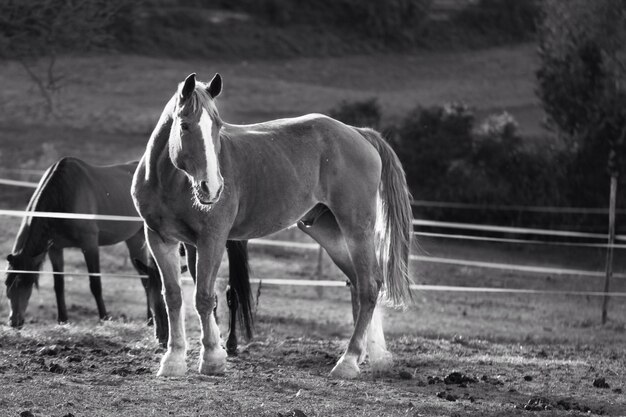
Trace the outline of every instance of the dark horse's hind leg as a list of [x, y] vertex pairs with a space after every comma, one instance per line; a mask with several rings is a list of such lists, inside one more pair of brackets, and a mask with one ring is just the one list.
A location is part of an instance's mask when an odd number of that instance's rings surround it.
[[57, 316], [57, 320], [59, 324], [67, 323], [68, 319], [67, 310], [65, 301], [64, 290], [64, 277], [63, 272], [64, 268], [63, 249], [53, 246], [49, 250], [48, 255], [51, 262], [54, 275], [54, 289], [56, 298], [58, 315]]
[[[150, 304], [148, 300], [147, 305], [147, 311], [146, 322], [148, 326], [153, 326], [154, 324], [154, 319], [150, 308]], [[149, 299], [150, 295], [149, 294], [149, 283], [148, 278], [141, 278], [141, 282], [143, 287], [146, 294], [146, 298]]]
[[[139, 274], [146, 274], [137, 264], [137, 260], [141, 261], [144, 265], [148, 265], [148, 251], [145, 242], [145, 237], [143, 227], [137, 233], [125, 241], [126, 245], [129, 251], [130, 258], [134, 267]], [[147, 316], [147, 323], [150, 327], [154, 324], [154, 320], [150, 305], [150, 293], [149, 278], [141, 278], [141, 282], [146, 294]], [[161, 314], [167, 314], [164, 310]]]
[[95, 244], [93, 248], [83, 249], [84, 256], [90, 276], [89, 275], [90, 283], [90, 289], [96, 301], [99, 316], [101, 320], [107, 320], [111, 318], [107, 313], [102, 296], [102, 292], [101, 279], [99, 275], [91, 275], [100, 273], [99, 254], [98, 248]]
[[237, 333], [237, 317], [238, 301], [238, 297], [234, 289], [229, 286], [226, 292], [227, 304], [229, 308], [230, 321], [230, 325], [229, 334], [226, 344], [226, 348], [228, 356], [237, 356], [238, 351], [237, 350], [238, 346]]

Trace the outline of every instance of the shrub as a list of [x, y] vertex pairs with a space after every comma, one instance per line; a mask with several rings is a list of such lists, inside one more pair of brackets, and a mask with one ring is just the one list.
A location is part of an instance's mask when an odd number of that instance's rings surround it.
[[427, 20], [432, 0], [305, 0], [296, 2], [289, 0], [242, 0], [235, 6], [252, 14], [261, 16], [274, 25], [308, 24], [334, 29], [339, 28], [346, 30], [390, 40], [411, 39], [422, 30], [424, 24]]
[[471, 110], [462, 104], [454, 103], [444, 106], [439, 106], [427, 108], [417, 107], [406, 116], [394, 130], [394, 141], [400, 158], [407, 174], [407, 181], [414, 195], [424, 199], [437, 199], [441, 198], [442, 181], [451, 163], [467, 155], [472, 149], [471, 132], [474, 120], [474, 116]]
[[463, 8], [453, 16], [453, 22], [464, 29], [486, 37], [496, 42], [524, 41], [529, 39], [536, 31], [540, 11], [539, 0], [480, 0], [475, 3]]
[[380, 105], [375, 97], [370, 99], [361, 101], [343, 101], [336, 107], [329, 111], [330, 116], [347, 124], [357, 127], [368, 127], [376, 129], [380, 129], [381, 113]]

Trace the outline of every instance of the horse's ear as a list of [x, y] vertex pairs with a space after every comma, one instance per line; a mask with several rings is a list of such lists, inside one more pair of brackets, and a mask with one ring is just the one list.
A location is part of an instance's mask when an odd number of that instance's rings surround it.
[[194, 73], [190, 73], [192, 74], [188, 75], [184, 82], [184, 83], [183, 87], [181, 91], [180, 100], [181, 102], [185, 102], [191, 95], [195, 88], [196, 78], [196, 74]]
[[219, 73], [216, 73], [210, 82], [208, 88], [207, 86], [207, 91], [211, 98], [215, 98], [221, 93], [222, 87], [222, 79]]

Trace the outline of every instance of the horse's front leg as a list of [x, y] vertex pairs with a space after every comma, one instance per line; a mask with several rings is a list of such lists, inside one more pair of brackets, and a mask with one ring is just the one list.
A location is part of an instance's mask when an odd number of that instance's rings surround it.
[[56, 297], [58, 314], [57, 319], [59, 324], [63, 324], [68, 321], [68, 317], [64, 292], [64, 274], [63, 276], [64, 266], [63, 249], [58, 247], [52, 246], [48, 253], [49, 258], [51, 262], [54, 275], [54, 289]]
[[197, 245], [195, 301], [195, 307], [201, 323], [201, 335], [202, 347], [200, 357], [199, 372], [203, 374], [220, 374], [225, 371], [227, 354], [221, 343], [220, 331], [215, 318], [215, 305], [216, 301], [215, 290], [215, 281], [225, 247], [226, 239], [210, 239]]
[[178, 241], [163, 238], [153, 230], [146, 228], [146, 239], [160, 272], [162, 281], [168, 317], [169, 336], [167, 346], [167, 350], [161, 361], [160, 369], [156, 375], [160, 376], [183, 376], [186, 371], [186, 339], [184, 321], [183, 296], [181, 286], [178, 250]]

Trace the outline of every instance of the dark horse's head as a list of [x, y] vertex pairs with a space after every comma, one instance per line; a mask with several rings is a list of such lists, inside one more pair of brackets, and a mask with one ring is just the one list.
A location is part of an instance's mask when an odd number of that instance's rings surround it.
[[8, 266], [8, 272], [6, 278], [7, 296], [10, 301], [10, 312], [9, 321], [11, 326], [15, 328], [19, 328], [23, 326], [24, 322], [25, 313], [30, 297], [32, 293], [33, 285], [38, 286], [39, 271], [44, 260], [45, 252], [34, 257], [19, 253], [17, 254], [11, 254], [7, 256]]
[[169, 152], [170, 158], [175, 167], [184, 172], [191, 182], [196, 206], [202, 210], [209, 210], [220, 198], [223, 188], [224, 180], [220, 172], [219, 159], [220, 146], [219, 133], [223, 123], [220, 118], [213, 100], [221, 93], [222, 83], [220, 75], [216, 74], [208, 84], [196, 81], [195, 74], [190, 74], [180, 86], [176, 99], [172, 125], [169, 138]]

